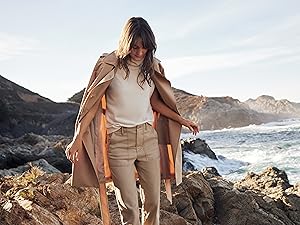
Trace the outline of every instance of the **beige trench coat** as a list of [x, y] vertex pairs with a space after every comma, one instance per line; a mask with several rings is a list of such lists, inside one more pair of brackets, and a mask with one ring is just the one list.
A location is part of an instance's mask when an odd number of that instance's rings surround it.
[[[99, 187], [102, 219], [104, 225], [110, 225], [109, 210], [106, 193], [105, 182], [112, 180], [108, 162], [107, 154], [106, 129], [106, 122], [105, 115], [106, 105], [105, 92], [115, 75], [114, 70], [116, 68], [117, 60], [115, 53], [113, 52], [108, 55], [100, 57], [94, 69], [88, 85], [85, 90], [81, 103], [75, 126], [75, 131], [73, 139], [69, 146], [78, 150], [78, 156], [79, 160], [73, 164], [72, 169], [71, 185], [78, 187]], [[177, 186], [182, 180], [182, 153], [180, 141], [181, 124], [158, 113], [154, 111], [154, 118], [153, 125], [158, 134], [158, 142], [160, 151], [161, 171], [161, 178], [165, 180], [167, 198], [172, 202], [170, 179], [175, 177]], [[176, 101], [170, 83], [165, 77], [163, 68], [158, 60], [154, 58], [154, 68], [155, 72], [152, 78], [159, 93], [161, 100], [170, 108], [175, 112], [179, 114], [176, 105]]]
[[[117, 61], [116, 54], [113, 52], [105, 56], [100, 57], [94, 69], [88, 85], [85, 90], [75, 125], [75, 132], [71, 148], [75, 148], [79, 149], [78, 153], [79, 161], [75, 162], [72, 167], [72, 171], [71, 186], [86, 186], [99, 187], [99, 183], [104, 183], [111, 180], [111, 176], [107, 156], [106, 129], [105, 111], [106, 107], [105, 92], [115, 75], [114, 71]], [[177, 186], [182, 180], [182, 153], [180, 141], [181, 124], [165, 117], [154, 111], [154, 119], [153, 124], [158, 134], [158, 139], [161, 156], [161, 171], [162, 179], [166, 179], [175, 178]], [[177, 113], [176, 101], [169, 81], [165, 77], [163, 68], [158, 60], [154, 58], [154, 68], [155, 72], [152, 78], [158, 91], [162, 101], [170, 108]]]

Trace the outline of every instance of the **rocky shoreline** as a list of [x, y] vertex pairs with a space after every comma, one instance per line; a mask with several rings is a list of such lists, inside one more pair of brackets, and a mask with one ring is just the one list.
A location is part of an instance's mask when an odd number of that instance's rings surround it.
[[[235, 183], [226, 180], [217, 174], [213, 168], [209, 168], [202, 171], [193, 171], [184, 174], [183, 183], [176, 187], [173, 183], [173, 205], [169, 203], [162, 187], [161, 196], [161, 225], [233, 225], [300, 225], [300, 184], [290, 185], [286, 179], [286, 174], [278, 169], [270, 167], [260, 174], [250, 174], [242, 180]], [[91, 225], [102, 224], [99, 210], [98, 193], [96, 188], [75, 188], [70, 186], [69, 182], [70, 174], [66, 173], [45, 173], [36, 167], [32, 167], [30, 170], [18, 176], [8, 176], [0, 179], [0, 224], [6, 224], [35, 225], [39, 224], [48, 225], [64, 224], [69, 225], [87, 224]], [[109, 205], [112, 219], [112, 225], [120, 225], [120, 220], [118, 210], [114, 196], [112, 185], [108, 184]]]
[[[71, 165], [70, 161], [66, 159], [64, 152], [67, 144], [71, 142], [72, 137], [68, 137], [60, 135], [40, 135], [32, 133], [28, 133], [18, 138], [14, 138], [2, 137], [0, 134], [0, 177], [18, 175], [28, 170], [31, 165], [40, 167], [45, 172], [53, 173], [54, 172], [71, 173]], [[198, 138], [195, 140], [186, 140], [182, 141], [182, 150], [206, 156], [212, 159], [217, 160], [215, 153], [210, 148], [205, 141]], [[195, 170], [192, 164], [185, 157], [183, 160], [183, 165], [186, 170]]]
[[[67, 225], [90, 224], [102, 224], [100, 215], [97, 188], [72, 188], [69, 183], [71, 164], [65, 157], [64, 152], [65, 146], [70, 142], [71, 138], [57, 135], [46, 135], [27, 134], [15, 139], [0, 137], [0, 224], [14, 224], [29, 225], [41, 224], [46, 225], [63, 224]], [[173, 183], [173, 204], [168, 203], [162, 184], [161, 195], [161, 225], [286, 225], [300, 225], [300, 183], [291, 185], [285, 172], [273, 167], [268, 168], [260, 174], [249, 173], [244, 179], [236, 182], [231, 182], [220, 176], [215, 168], [206, 168], [201, 171], [190, 171], [194, 169], [189, 167], [189, 162], [185, 160], [184, 165], [189, 171], [184, 173], [183, 183], [176, 187]], [[203, 140], [182, 141], [182, 147], [184, 151], [190, 151], [196, 154], [202, 154], [213, 159], [217, 160], [215, 154]], [[120, 220], [118, 210], [114, 197], [112, 184], [107, 186], [112, 221], [112, 225], [120, 225]]]

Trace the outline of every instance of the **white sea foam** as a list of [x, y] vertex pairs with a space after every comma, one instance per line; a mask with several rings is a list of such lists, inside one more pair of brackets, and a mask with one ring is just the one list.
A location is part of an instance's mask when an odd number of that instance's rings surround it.
[[233, 159], [229, 159], [225, 157], [221, 156], [217, 156], [218, 160], [215, 160], [199, 154], [197, 154], [190, 152], [185, 152], [184, 155], [185, 158], [194, 165], [195, 169], [200, 170], [205, 167], [215, 167], [221, 175], [227, 175], [231, 173], [235, 172], [241, 169], [241, 167], [248, 165], [248, 163], [241, 161]]
[[[250, 171], [259, 173], [268, 166], [275, 166], [282, 170], [285, 170], [291, 183], [295, 183], [300, 181], [300, 119], [290, 119], [286, 120], [259, 125], [252, 125], [240, 128], [235, 128], [211, 131], [203, 131], [196, 136], [204, 140], [218, 156], [219, 160], [213, 160], [206, 157], [189, 153], [185, 153], [185, 157], [199, 170], [210, 165], [216, 167], [221, 175], [233, 180], [243, 178], [246, 173]], [[195, 138], [194, 136], [187, 134], [182, 134], [182, 139]]]

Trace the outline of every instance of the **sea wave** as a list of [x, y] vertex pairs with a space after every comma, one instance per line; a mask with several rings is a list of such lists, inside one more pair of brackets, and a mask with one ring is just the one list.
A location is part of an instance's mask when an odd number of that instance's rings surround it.
[[248, 171], [256, 172], [260, 172], [268, 166], [275, 166], [280, 169], [285, 170], [288, 175], [290, 182], [294, 183], [300, 181], [300, 119], [287, 119], [289, 120], [278, 121], [260, 125], [252, 125], [240, 128], [234, 128], [211, 131], [201, 131], [196, 137], [188, 134], [182, 134], [182, 139], [200, 138], [204, 140], [216, 154], [219, 160], [213, 160], [206, 157], [187, 152], [184, 156], [194, 165], [194, 167], [200, 170], [204, 167], [213, 166], [217, 168], [220, 174], [229, 179], [239, 179], [244, 176]]

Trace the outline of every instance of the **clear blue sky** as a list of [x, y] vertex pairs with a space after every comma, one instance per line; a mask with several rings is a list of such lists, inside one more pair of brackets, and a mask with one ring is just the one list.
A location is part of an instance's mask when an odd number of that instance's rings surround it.
[[217, 0], [163, 1], [159, 0], [141, 1], [59, 0], [44, 1], [34, 0], [0, 0], [0, 74], [30, 90], [58, 102], [65, 101], [75, 93], [84, 88], [88, 81], [94, 65], [100, 54], [113, 51], [117, 46], [121, 30], [126, 20], [133, 16], [142, 16], [148, 21], [157, 38], [158, 50], [156, 55], [164, 65], [167, 77], [171, 80], [173, 86], [195, 94], [211, 97], [218, 96], [231, 96], [242, 101], [264, 94], [273, 96], [277, 99], [286, 99], [296, 102], [300, 102], [300, 0], [254, 0], [250, 1], [236, 0]]

